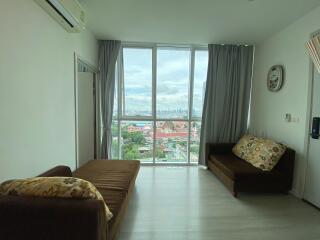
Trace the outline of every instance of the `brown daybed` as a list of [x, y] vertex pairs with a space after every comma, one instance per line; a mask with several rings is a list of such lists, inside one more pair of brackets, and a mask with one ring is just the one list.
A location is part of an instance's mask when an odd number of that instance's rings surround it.
[[59, 198], [51, 199], [12, 196], [0, 197], [0, 239], [9, 240], [19, 240], [23, 239], [42, 240], [111, 240], [115, 239], [131, 193], [134, 187], [136, 177], [138, 173], [140, 165], [140, 161], [112, 160], [95, 160], [89, 162], [72, 173], [69, 167], [63, 166], [56, 167], [39, 176], [72, 176], [88, 180], [94, 184], [102, 195], [107, 205], [113, 214], [113, 218], [107, 223], [104, 205], [99, 201], [95, 200], [73, 199], [63, 199]]
[[295, 155], [295, 151], [288, 148], [277, 164], [272, 170], [267, 172], [259, 169], [253, 166], [247, 162], [239, 158], [232, 153], [232, 149], [235, 144], [231, 143], [214, 144], [208, 143], [206, 145], [206, 163], [210, 171], [216, 175], [232, 193], [236, 198], [239, 192], [279, 192], [286, 193], [291, 190], [293, 177]]

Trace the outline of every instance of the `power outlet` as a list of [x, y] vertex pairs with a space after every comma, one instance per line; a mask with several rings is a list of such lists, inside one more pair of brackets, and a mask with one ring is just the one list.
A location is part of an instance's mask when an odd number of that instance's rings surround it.
[[285, 114], [285, 121], [287, 122], [291, 122], [292, 120], [292, 115], [290, 113], [286, 113], [288, 114]]
[[286, 114], [285, 115], [285, 121], [289, 123], [291, 122], [294, 123], [298, 123], [300, 121], [299, 117], [293, 117], [292, 114], [288, 113]]
[[297, 117], [293, 117], [291, 120], [291, 122], [298, 123], [300, 119]]

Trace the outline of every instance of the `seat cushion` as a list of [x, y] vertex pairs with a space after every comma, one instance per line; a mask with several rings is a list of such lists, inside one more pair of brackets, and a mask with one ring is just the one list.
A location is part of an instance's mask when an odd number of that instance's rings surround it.
[[219, 154], [221, 155], [216, 154], [210, 156], [209, 160], [227, 176], [232, 179], [236, 181], [244, 181], [251, 180], [253, 181], [258, 180], [260, 181], [266, 179], [276, 178], [281, 174], [275, 170], [268, 172], [263, 171], [253, 166], [247, 162], [230, 153], [231, 154]]
[[109, 189], [101, 189], [99, 190], [106, 204], [109, 208], [109, 209], [115, 217], [111, 218], [112, 219], [108, 222], [108, 226], [110, 230], [111, 229], [116, 220], [118, 215], [121, 210], [121, 208], [127, 197], [127, 193], [124, 191], [115, 190]]
[[140, 167], [140, 162], [132, 160], [94, 160], [87, 163], [78, 169], [73, 174], [74, 176], [92, 182], [94, 186], [98, 189], [104, 199], [105, 202], [114, 216], [108, 223], [108, 239], [114, 239], [116, 235], [126, 207], [128, 203], [128, 197], [131, 189], [133, 188], [136, 177]]
[[139, 169], [140, 163], [139, 161], [125, 160], [95, 160], [89, 162], [78, 169], [73, 173], [73, 176], [84, 179], [93, 183], [98, 189], [100, 192], [100, 189], [106, 189], [121, 190], [128, 191], [130, 187], [133, 183], [135, 181], [135, 177]]

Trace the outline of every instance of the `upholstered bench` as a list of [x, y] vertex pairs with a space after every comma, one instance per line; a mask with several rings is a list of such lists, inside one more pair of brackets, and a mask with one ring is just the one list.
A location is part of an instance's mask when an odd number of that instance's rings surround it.
[[290, 189], [291, 191], [293, 176], [295, 153], [293, 150], [288, 148], [275, 167], [270, 171], [263, 171], [260, 169], [253, 166], [247, 162], [241, 159], [232, 153], [232, 149], [235, 145], [234, 143], [228, 144], [216, 144], [206, 143], [206, 163], [210, 171], [219, 178], [232, 193], [236, 198], [239, 192], [280, 192], [287, 193]]

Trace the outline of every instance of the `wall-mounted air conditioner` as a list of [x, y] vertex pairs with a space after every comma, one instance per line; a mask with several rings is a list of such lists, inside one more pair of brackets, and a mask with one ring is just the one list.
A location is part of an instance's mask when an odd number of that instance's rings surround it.
[[320, 35], [314, 37], [307, 42], [306, 46], [312, 60], [319, 73], [320, 73]]
[[86, 18], [85, 12], [77, 0], [34, 0], [46, 11], [61, 25], [69, 32], [79, 32], [85, 28]]

